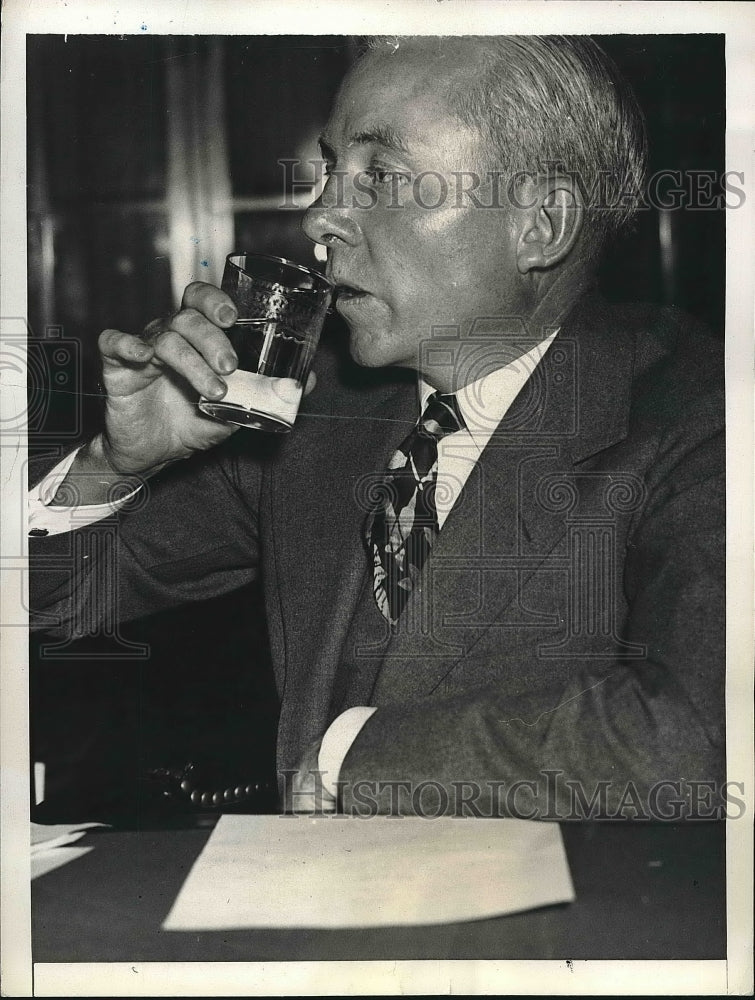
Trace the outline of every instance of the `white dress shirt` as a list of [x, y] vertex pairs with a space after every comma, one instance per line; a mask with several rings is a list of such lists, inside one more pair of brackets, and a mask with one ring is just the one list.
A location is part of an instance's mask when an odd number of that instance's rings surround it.
[[117, 501], [102, 504], [77, 506], [53, 505], [52, 501], [59, 487], [66, 477], [71, 466], [80, 449], [77, 448], [57, 464], [40, 482], [30, 489], [28, 496], [28, 528], [30, 534], [50, 536], [81, 528], [115, 514], [120, 507], [137, 492], [141, 487], [119, 497]]
[[[534, 371], [557, 334], [557, 329], [528, 353], [460, 389], [455, 395], [466, 425], [464, 429], [445, 436], [438, 443], [436, 505], [439, 528], [443, 526], [471, 472], [496, 428]], [[76, 451], [57, 465], [30, 493], [29, 528], [36, 534], [51, 535], [86, 526], [114, 513], [133, 493], [110, 504], [75, 507], [52, 506], [51, 502], [73, 461]], [[319, 752], [318, 763], [325, 789], [334, 794], [342, 765], [348, 751], [361, 729], [377, 708], [358, 706], [347, 710], [335, 719], [324, 735]], [[434, 389], [421, 379], [418, 385], [420, 415]]]

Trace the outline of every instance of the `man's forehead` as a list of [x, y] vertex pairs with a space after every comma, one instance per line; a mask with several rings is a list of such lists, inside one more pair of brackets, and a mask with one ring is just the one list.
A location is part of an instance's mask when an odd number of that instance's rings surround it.
[[394, 49], [387, 41], [365, 54], [347, 76], [335, 100], [323, 138], [326, 144], [374, 143], [408, 153], [424, 139], [432, 140], [434, 123], [457, 118], [449, 100], [451, 92], [472, 83], [474, 77], [468, 63], [462, 60], [460, 50], [446, 45], [440, 51], [427, 40], [407, 39], [403, 46], [400, 39]]

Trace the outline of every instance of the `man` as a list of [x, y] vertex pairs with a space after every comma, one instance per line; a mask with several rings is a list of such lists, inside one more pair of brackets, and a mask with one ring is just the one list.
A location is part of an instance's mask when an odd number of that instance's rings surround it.
[[84, 561], [71, 588], [70, 574], [38, 573], [37, 605], [43, 614], [96, 623], [114, 602], [122, 618], [217, 595], [261, 576], [281, 711], [277, 764], [288, 807], [564, 818], [581, 802], [587, 814], [660, 814], [685, 782], [715, 783], [721, 778], [723, 751], [723, 411], [721, 374], [714, 343], [685, 317], [648, 307], [610, 308], [592, 288], [602, 247], [633, 215], [644, 166], [644, 126], [631, 93], [601, 50], [587, 39], [396, 39], [374, 41], [342, 86], [321, 142], [330, 180], [303, 222], [308, 237], [325, 246], [353, 361], [386, 374], [354, 386], [323, 350], [315, 386], [290, 438], [273, 445], [204, 416], [195, 407], [199, 394], [220, 399], [236, 360], [224, 331], [235, 322], [235, 306], [220, 290], [199, 282], [187, 287], [179, 312], [151, 324], [141, 337], [109, 329], [100, 338], [107, 401], [106, 428], [36, 490], [34, 548], [42, 559], [67, 545], [70, 497], [77, 497], [79, 533], [94, 533], [115, 492], [144, 482], [139, 509], [121, 516], [115, 577]]

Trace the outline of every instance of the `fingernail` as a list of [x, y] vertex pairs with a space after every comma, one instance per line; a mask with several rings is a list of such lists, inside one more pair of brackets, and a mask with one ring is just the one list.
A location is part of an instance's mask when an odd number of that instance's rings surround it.
[[223, 305], [218, 312], [218, 317], [220, 322], [225, 325], [231, 324], [236, 318], [236, 311], [231, 305]]
[[220, 357], [218, 362], [220, 370], [225, 373], [230, 373], [236, 369], [238, 365], [238, 359], [235, 354], [229, 353], [223, 353]]
[[223, 395], [227, 390], [226, 384], [219, 379], [214, 379], [211, 383], [207, 394], [212, 396], [219, 397]]

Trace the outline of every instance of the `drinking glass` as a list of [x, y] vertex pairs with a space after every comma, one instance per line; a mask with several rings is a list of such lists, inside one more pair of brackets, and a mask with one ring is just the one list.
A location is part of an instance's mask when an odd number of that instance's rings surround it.
[[333, 292], [333, 284], [319, 272], [280, 257], [254, 253], [235, 252], [227, 255], [221, 288], [234, 300], [238, 313], [237, 322], [226, 333], [238, 357], [238, 369], [223, 377], [228, 386], [227, 394], [218, 402], [201, 396], [198, 406], [207, 415], [249, 428], [282, 433], [289, 432], [294, 424], [304, 388]]

